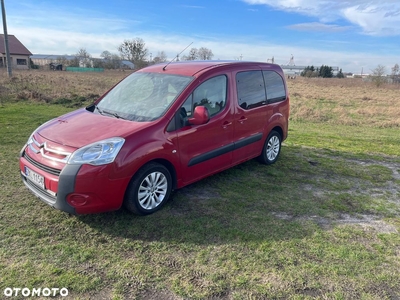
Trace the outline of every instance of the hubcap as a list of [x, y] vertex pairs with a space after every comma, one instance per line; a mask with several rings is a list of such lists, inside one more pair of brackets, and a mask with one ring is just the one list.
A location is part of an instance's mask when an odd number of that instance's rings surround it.
[[279, 153], [280, 145], [279, 139], [276, 135], [272, 136], [268, 142], [266, 152], [267, 157], [269, 161], [271, 161], [275, 160]]
[[154, 172], [147, 175], [139, 186], [138, 195], [139, 204], [145, 209], [150, 210], [155, 208], [163, 202], [167, 193], [168, 187], [168, 182], [166, 177], [163, 173], [159, 172]]

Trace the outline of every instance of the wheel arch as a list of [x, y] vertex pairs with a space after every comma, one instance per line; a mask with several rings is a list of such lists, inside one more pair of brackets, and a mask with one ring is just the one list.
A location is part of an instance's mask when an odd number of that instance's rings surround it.
[[[172, 189], [176, 189], [177, 187], [177, 172], [174, 166], [169, 160], [161, 158], [155, 158], [148, 161], [147, 161], [139, 167], [137, 168], [136, 172], [133, 173], [130, 180], [132, 180], [140, 169], [141, 169], [147, 165], [153, 163], [157, 163], [167, 168], [171, 176], [172, 180]], [[128, 185], [127, 188], [128, 190]]]
[[172, 188], [173, 190], [177, 188], [177, 173], [175, 168], [173, 164], [169, 161], [168, 160], [159, 158], [160, 159], [154, 159], [146, 163], [146, 164], [151, 163], [153, 162], [158, 163], [166, 167], [170, 173], [172, 180]]
[[265, 138], [274, 130], [280, 134], [282, 142], [287, 138], [288, 132], [288, 121], [284, 116], [283, 114], [279, 113], [274, 113], [269, 119], [266, 124], [265, 130], [264, 132], [265, 134]]
[[275, 131], [279, 133], [281, 137], [282, 141], [284, 138], [283, 130], [280, 126], [277, 126], [273, 127], [268, 133], [267, 131], [267, 136], [273, 131]]

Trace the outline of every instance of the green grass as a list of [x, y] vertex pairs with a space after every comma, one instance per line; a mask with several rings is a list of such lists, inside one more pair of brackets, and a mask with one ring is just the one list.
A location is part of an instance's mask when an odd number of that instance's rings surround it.
[[315, 124], [308, 122], [292, 122], [289, 137], [283, 146], [281, 156], [276, 164], [269, 166], [262, 165], [253, 160], [174, 192], [169, 202], [161, 211], [146, 217], [135, 216], [122, 209], [115, 212], [75, 217], [52, 209], [30, 194], [21, 182], [18, 166], [18, 154], [31, 133], [38, 125], [72, 109], [57, 105], [33, 104], [26, 102], [0, 105], [0, 291], [2, 296], [5, 287], [54, 288], [68, 287], [70, 299], [182, 299], [395, 299], [400, 296], [400, 180], [398, 174], [400, 167], [398, 130]]
[[[365, 154], [371, 155], [375, 154], [378, 156], [385, 155], [398, 156], [400, 151], [399, 146], [399, 128], [377, 128], [371, 127], [349, 126], [340, 125], [340, 122], [334, 125], [330, 125], [322, 123], [300, 122], [290, 122], [289, 138], [286, 144], [293, 145], [299, 145], [331, 150], [360, 155]], [[400, 158], [398, 157], [395, 159], [399, 160]]]

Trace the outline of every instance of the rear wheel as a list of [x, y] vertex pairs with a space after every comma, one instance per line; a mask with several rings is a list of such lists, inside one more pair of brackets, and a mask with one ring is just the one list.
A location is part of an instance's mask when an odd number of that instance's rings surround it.
[[259, 156], [259, 160], [263, 163], [268, 165], [276, 162], [279, 156], [281, 148], [281, 143], [282, 139], [280, 134], [276, 131], [274, 130], [272, 131], [271, 131], [266, 140], [261, 155]]
[[172, 189], [172, 178], [168, 169], [163, 165], [156, 163], [149, 163], [143, 167], [135, 174], [130, 183], [127, 190], [124, 201], [124, 204], [127, 209], [132, 212], [139, 215], [145, 215], [150, 214], [160, 209], [168, 199]]

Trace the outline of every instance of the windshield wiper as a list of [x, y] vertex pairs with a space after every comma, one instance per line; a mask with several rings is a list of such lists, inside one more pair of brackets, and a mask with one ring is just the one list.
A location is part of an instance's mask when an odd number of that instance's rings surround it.
[[121, 116], [117, 113], [105, 110], [100, 109], [98, 106], [95, 106], [95, 107], [101, 115], [107, 114], [119, 119], [127, 119]]
[[103, 111], [97, 106], [95, 106], [95, 110], [96, 108], [100, 114], [103, 115], [104, 115]]
[[121, 116], [117, 113], [104, 110], [102, 110], [102, 112], [115, 117], [116, 118], [121, 119], [125, 119], [125, 118]]

